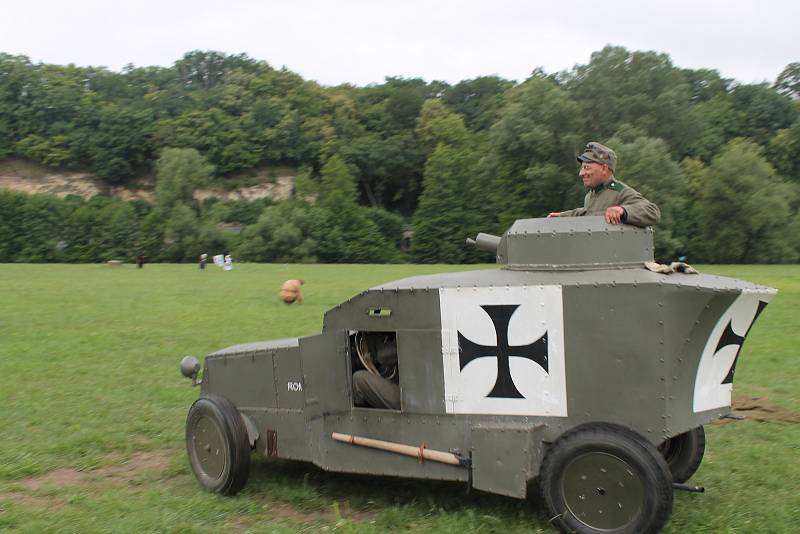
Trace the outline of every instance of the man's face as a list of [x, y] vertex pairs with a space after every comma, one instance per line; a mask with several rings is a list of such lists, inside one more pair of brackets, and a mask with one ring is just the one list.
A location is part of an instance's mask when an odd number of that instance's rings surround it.
[[589, 188], [593, 188], [597, 187], [606, 181], [611, 174], [607, 165], [594, 162], [584, 162], [581, 166], [579, 173], [585, 187]]

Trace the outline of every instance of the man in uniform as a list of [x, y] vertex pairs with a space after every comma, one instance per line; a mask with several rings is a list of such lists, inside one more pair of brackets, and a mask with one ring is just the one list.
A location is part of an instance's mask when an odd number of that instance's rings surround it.
[[389, 334], [371, 333], [373, 334], [355, 340], [358, 357], [365, 369], [357, 370], [353, 375], [353, 382], [354, 404], [358, 406], [396, 410], [400, 410], [400, 390], [398, 382], [398, 362], [396, 338], [394, 334]]
[[400, 409], [400, 392], [399, 385], [395, 382], [377, 375], [372, 374], [366, 370], [358, 370], [353, 375], [354, 404], [357, 406], [396, 410]]
[[660, 209], [635, 190], [619, 181], [614, 176], [617, 158], [613, 150], [597, 142], [589, 142], [581, 155], [576, 158], [581, 165], [579, 175], [588, 191], [584, 200], [584, 207], [560, 212], [552, 212], [547, 217], [564, 217], [594, 215], [604, 215], [607, 222], [611, 224], [624, 223], [642, 227], [653, 225], [659, 222], [661, 216]]

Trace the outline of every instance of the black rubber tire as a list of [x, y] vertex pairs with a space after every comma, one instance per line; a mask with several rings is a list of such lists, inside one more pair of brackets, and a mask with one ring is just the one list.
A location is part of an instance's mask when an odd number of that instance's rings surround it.
[[[664, 458], [652, 444], [631, 430], [613, 424], [591, 424], [569, 431], [551, 445], [542, 463], [539, 475], [540, 490], [552, 521], [562, 532], [586, 534], [610, 533], [621, 534], [642, 534], [659, 532], [671, 515], [673, 501], [672, 478]], [[590, 508], [595, 517], [588, 517], [580, 508]], [[612, 519], [615, 513], [628, 517]], [[603, 470], [602, 465], [610, 465], [609, 470]], [[605, 483], [596, 483], [606, 477]]]
[[695, 428], [677, 436], [668, 439], [657, 447], [664, 457], [672, 474], [673, 481], [679, 483], [685, 482], [691, 478], [700, 466], [704, 455], [706, 439], [703, 425]]
[[186, 423], [186, 447], [192, 470], [202, 486], [209, 491], [231, 496], [239, 492], [247, 482], [250, 465], [250, 448], [245, 425], [240, 413], [233, 403], [223, 397], [209, 395], [198, 398], [189, 410]]

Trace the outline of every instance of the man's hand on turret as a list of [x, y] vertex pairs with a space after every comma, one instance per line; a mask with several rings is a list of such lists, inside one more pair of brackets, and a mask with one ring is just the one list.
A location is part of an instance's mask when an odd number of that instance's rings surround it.
[[612, 206], [607, 209], [605, 213], [605, 218], [607, 223], [612, 224], [620, 224], [624, 222], [625, 210], [620, 206]]
[[559, 217], [560, 216], [560, 212], [552, 212], [548, 214], [547, 218]]

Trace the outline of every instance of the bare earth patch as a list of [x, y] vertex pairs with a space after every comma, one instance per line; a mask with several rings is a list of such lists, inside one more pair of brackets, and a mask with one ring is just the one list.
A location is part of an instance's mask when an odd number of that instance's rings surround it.
[[61, 489], [79, 486], [83, 476], [81, 472], [71, 468], [61, 468], [44, 474], [22, 480], [19, 484], [25, 492], [0, 493], [0, 505], [4, 500], [20, 504], [39, 508], [60, 509], [65, 505], [65, 500], [56, 496], [47, 496], [31, 495], [26, 492], [35, 492], [50, 487]]
[[770, 403], [766, 397], [754, 397], [752, 398], [742, 398], [734, 399], [732, 407], [734, 415], [743, 415], [746, 419], [766, 422], [800, 423], [800, 413], [790, 411]]
[[[265, 511], [270, 520], [288, 520], [305, 524], [317, 523], [321, 522], [326, 523], [334, 522], [341, 518], [359, 522], [368, 522], [373, 521], [376, 514], [368, 511], [353, 510], [348, 500], [341, 500], [337, 502], [336, 511], [331, 510], [313, 511], [305, 511], [286, 503], [269, 503], [264, 505]], [[226, 526], [230, 532], [242, 532], [252, 528], [254, 524], [263, 520], [253, 516], [240, 516], [230, 521]]]
[[40, 475], [22, 480], [19, 484], [29, 491], [37, 491], [43, 487], [50, 486], [61, 488], [72, 487], [80, 484], [82, 476], [81, 472], [74, 469], [62, 468]]
[[147, 452], [135, 453], [126, 463], [108, 466], [96, 469], [90, 473], [111, 479], [117, 482], [124, 483], [134, 479], [141, 473], [146, 471], [163, 470], [167, 467], [169, 460], [169, 452], [165, 451], [153, 451]]
[[19, 481], [16, 485], [23, 490], [0, 493], [0, 503], [8, 501], [25, 505], [44, 508], [59, 508], [65, 505], [65, 500], [56, 496], [30, 495], [43, 489], [53, 488], [58, 490], [81, 487], [91, 487], [97, 479], [91, 479], [98, 476], [115, 484], [126, 484], [144, 472], [164, 470], [168, 464], [170, 455], [169, 451], [153, 451], [136, 453], [123, 463], [104, 467], [89, 471], [81, 471], [71, 468], [61, 468]]
[[0, 512], [3, 512], [3, 502], [11, 502], [31, 507], [42, 508], [46, 508], [50, 510], [59, 510], [66, 504], [66, 500], [53, 496], [37, 496], [20, 493], [0, 493]]
[[312, 521], [316, 520], [333, 521], [339, 518], [350, 519], [356, 521], [367, 521], [373, 519], [376, 514], [366, 511], [352, 510], [349, 500], [338, 500], [336, 507], [336, 512], [332, 511], [322, 511], [310, 512], [301, 510], [285, 503], [278, 503], [270, 505], [268, 509], [272, 517], [279, 519], [290, 519], [298, 521]]

